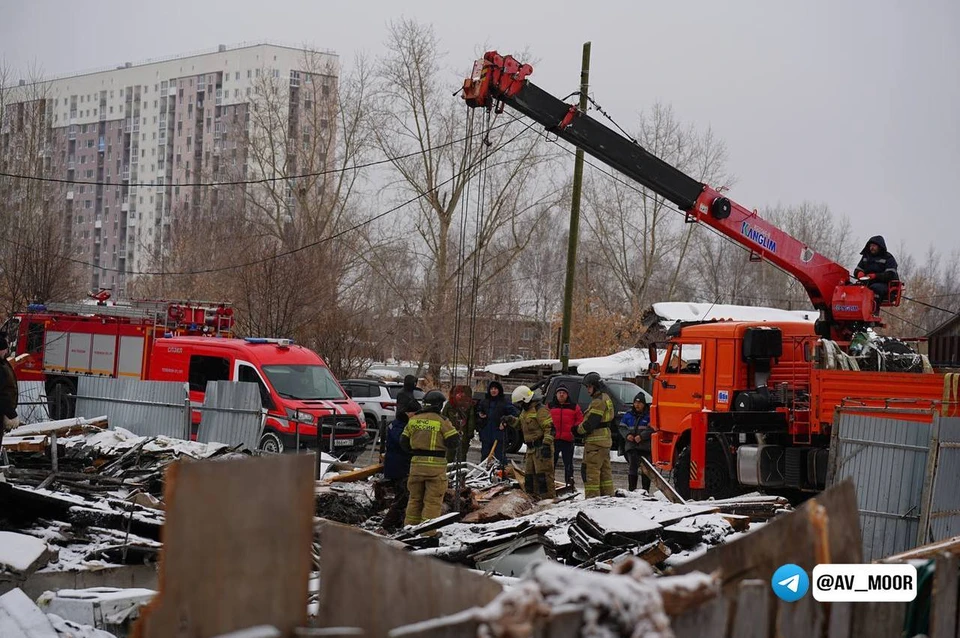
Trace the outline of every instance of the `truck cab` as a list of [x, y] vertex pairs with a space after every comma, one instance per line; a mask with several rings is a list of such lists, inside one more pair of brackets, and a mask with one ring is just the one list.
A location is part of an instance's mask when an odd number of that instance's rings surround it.
[[[321, 357], [309, 349], [284, 339], [244, 338], [169, 337], [155, 340], [148, 375], [149, 380], [188, 382], [192, 404], [202, 405], [207, 382], [221, 380], [255, 383], [259, 386], [262, 406], [268, 411], [260, 448], [266, 451], [280, 453], [287, 449], [312, 448], [329, 449], [332, 435], [334, 452], [354, 459], [365, 448], [369, 439], [361, 407], [349, 398]], [[194, 424], [199, 424], [199, 412], [194, 412]]]
[[[651, 364], [654, 393], [651, 407], [652, 457], [655, 465], [663, 471], [673, 471], [675, 478], [683, 478], [690, 468], [695, 474], [706, 468], [707, 491], [717, 494], [731, 492], [737, 481], [737, 449], [739, 445], [764, 440], [791, 443], [801, 439], [811, 444], [809, 392], [811, 346], [817, 340], [812, 322], [746, 322], [712, 321], [675, 326], [670, 329], [664, 361]], [[707, 438], [706, 465], [690, 458], [692, 438]], [[704, 428], [703, 437], [690, 436], [700, 424]]]

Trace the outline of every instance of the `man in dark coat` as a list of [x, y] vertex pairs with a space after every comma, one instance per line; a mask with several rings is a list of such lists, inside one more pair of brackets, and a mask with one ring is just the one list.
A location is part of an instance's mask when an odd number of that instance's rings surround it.
[[20, 423], [17, 415], [18, 399], [18, 385], [16, 375], [11, 365], [7, 359], [9, 352], [9, 346], [6, 335], [0, 334], [0, 418], [2, 418], [2, 427], [0, 427], [0, 446], [2, 446], [3, 434], [18, 427]]
[[879, 310], [879, 302], [887, 297], [889, 293], [889, 282], [900, 279], [897, 271], [898, 265], [896, 259], [887, 249], [883, 236], [874, 236], [869, 239], [861, 252], [862, 257], [855, 270], [855, 275], [857, 279], [866, 284], [875, 294], [877, 301], [876, 310]]
[[506, 433], [500, 429], [501, 419], [505, 416], [519, 416], [519, 411], [512, 403], [509, 398], [504, 396], [503, 387], [499, 381], [494, 380], [489, 383], [487, 389], [485, 397], [480, 401], [477, 407], [477, 424], [481, 446], [481, 461], [487, 458], [496, 441], [495, 455], [501, 465], [506, 465]]
[[420, 403], [416, 400], [414, 393], [416, 389], [418, 378], [413, 375], [405, 375], [403, 383], [403, 387], [398, 394], [397, 399], [396, 418], [405, 425], [409, 421], [409, 416], [419, 411], [422, 407]]

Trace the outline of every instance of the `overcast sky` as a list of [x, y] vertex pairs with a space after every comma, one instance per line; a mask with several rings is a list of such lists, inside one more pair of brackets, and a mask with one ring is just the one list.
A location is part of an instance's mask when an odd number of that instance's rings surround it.
[[858, 238], [882, 233], [893, 248], [902, 238], [918, 257], [931, 244], [946, 252], [960, 246], [960, 217], [954, 192], [960, 180], [960, 2], [953, 0], [846, 2], [815, 0], [789, 3], [768, 1], [684, 2], [605, 1], [570, 4], [552, 1], [458, 3], [447, 0], [260, 1], [248, 0], [99, 0], [89, 3], [54, 0], [1, 0], [0, 51], [18, 69], [37, 62], [48, 75], [71, 72], [252, 40], [272, 39], [336, 50], [347, 65], [356, 53], [382, 54], [386, 21], [403, 15], [433, 24], [449, 55], [446, 65], [468, 69], [477, 50], [487, 47], [506, 53], [527, 49], [539, 60], [532, 78], [539, 86], [561, 97], [577, 89], [582, 42], [592, 40], [591, 90], [596, 100], [623, 124], [657, 100], [671, 103], [683, 121], [711, 127], [729, 146], [729, 169], [738, 179], [730, 197], [748, 207], [808, 200], [827, 203], [833, 211], [850, 216]]

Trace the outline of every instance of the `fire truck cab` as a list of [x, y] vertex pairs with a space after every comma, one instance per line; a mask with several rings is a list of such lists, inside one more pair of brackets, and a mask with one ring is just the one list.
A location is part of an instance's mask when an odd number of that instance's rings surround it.
[[[74, 417], [78, 377], [91, 376], [180, 382], [188, 383], [191, 402], [202, 405], [207, 380], [223, 380], [258, 383], [267, 418], [260, 448], [274, 453], [299, 446], [329, 449], [332, 434], [333, 449], [348, 457], [359, 454], [369, 441], [361, 407], [348, 397], [319, 355], [286, 339], [235, 338], [233, 308], [221, 303], [154, 301], [140, 301], [107, 305], [102, 298], [98, 304], [33, 304], [25, 312], [14, 315], [3, 326], [14, 354], [19, 356], [16, 366], [19, 381], [44, 381], [52, 419]], [[193, 413], [194, 424], [199, 424], [200, 413]]]

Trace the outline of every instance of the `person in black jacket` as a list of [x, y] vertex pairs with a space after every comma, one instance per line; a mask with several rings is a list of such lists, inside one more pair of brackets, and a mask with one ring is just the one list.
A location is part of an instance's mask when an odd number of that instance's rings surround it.
[[857, 279], [866, 285], [874, 292], [877, 303], [874, 311], [879, 311], [879, 302], [889, 296], [889, 282], [899, 279], [897, 262], [893, 255], [888, 251], [883, 237], [878, 235], [870, 238], [861, 252], [862, 256], [855, 270], [855, 275]]
[[396, 418], [405, 425], [409, 421], [409, 416], [416, 413], [422, 408], [421, 404], [417, 401], [414, 395], [418, 380], [416, 376], [412, 375], [405, 375], [402, 388], [397, 397]]
[[7, 358], [9, 351], [9, 345], [5, 335], [0, 334], [0, 415], [2, 415], [2, 427], [0, 427], [0, 446], [2, 446], [3, 433], [14, 429], [20, 425], [17, 413], [18, 401], [18, 385], [16, 375]]

